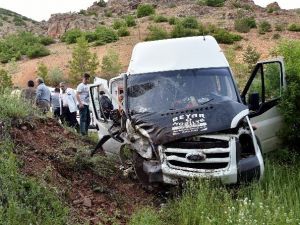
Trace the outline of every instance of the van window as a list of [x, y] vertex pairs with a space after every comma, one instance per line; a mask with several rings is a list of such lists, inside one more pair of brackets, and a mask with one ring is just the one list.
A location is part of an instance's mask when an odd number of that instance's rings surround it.
[[232, 78], [231, 74], [228, 68], [211, 68], [209, 69], [198, 69], [184, 70], [160, 72], [143, 74], [131, 75], [128, 78], [128, 105], [130, 113], [160, 112], [164, 112], [172, 110], [199, 107], [209, 102], [213, 104], [222, 101], [238, 101], [236, 90]]

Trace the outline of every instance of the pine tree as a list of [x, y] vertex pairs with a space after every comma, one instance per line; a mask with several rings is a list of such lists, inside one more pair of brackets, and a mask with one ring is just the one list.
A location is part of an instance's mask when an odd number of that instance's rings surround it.
[[73, 50], [72, 57], [71, 61], [69, 61], [70, 71], [69, 78], [71, 83], [76, 84], [81, 80], [82, 76], [84, 73], [88, 73], [92, 76], [94, 76], [96, 72], [97, 67], [99, 64], [98, 59], [95, 53], [90, 53], [88, 43], [84, 37], [81, 37], [77, 39], [77, 43]]
[[248, 46], [246, 50], [243, 54], [243, 60], [246, 64], [247, 62], [248, 67], [248, 71], [251, 72], [256, 64], [260, 57], [260, 53], [258, 53], [255, 47]]

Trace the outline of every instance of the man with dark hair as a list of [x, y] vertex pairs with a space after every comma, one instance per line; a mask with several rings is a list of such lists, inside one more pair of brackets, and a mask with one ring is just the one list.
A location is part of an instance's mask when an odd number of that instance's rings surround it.
[[69, 88], [66, 82], [61, 82], [60, 85], [62, 92], [60, 96], [60, 102], [61, 108], [60, 106], [61, 111], [60, 113], [61, 115], [61, 119], [62, 123], [66, 123], [68, 126], [76, 128], [77, 131], [79, 127], [76, 117], [77, 111], [77, 107], [75, 93], [73, 89]]
[[54, 118], [57, 120], [61, 119], [60, 118], [60, 110], [61, 112], [60, 107], [60, 89], [56, 87], [54, 90], [54, 92], [51, 96], [51, 104]]
[[34, 104], [35, 99], [36, 95], [36, 91], [34, 87], [34, 82], [33, 80], [29, 80], [27, 83], [27, 88], [23, 89], [21, 92], [21, 97], [27, 100], [31, 103]]
[[101, 91], [99, 92], [100, 96], [100, 103], [102, 110], [102, 115], [103, 113], [102, 118], [104, 114], [105, 119], [109, 119], [110, 117], [110, 113], [113, 109], [113, 106], [111, 100], [106, 96], [104, 91]]
[[39, 109], [45, 114], [49, 111], [50, 107], [51, 92], [50, 91], [48, 87], [44, 84], [44, 80], [41, 78], [37, 78], [36, 81], [38, 85], [37, 87], [36, 94], [36, 104]]
[[88, 73], [84, 73], [83, 75], [82, 82], [77, 87], [77, 93], [76, 95], [79, 106], [80, 120], [80, 133], [83, 135], [87, 135], [90, 122], [89, 100], [89, 88], [88, 84], [90, 76]]

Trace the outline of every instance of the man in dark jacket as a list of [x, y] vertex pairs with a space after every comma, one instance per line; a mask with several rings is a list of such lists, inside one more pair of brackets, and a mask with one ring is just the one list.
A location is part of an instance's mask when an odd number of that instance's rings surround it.
[[102, 110], [103, 115], [101, 116], [103, 117], [104, 114], [105, 119], [109, 119], [110, 117], [110, 113], [112, 109], [113, 111], [113, 106], [111, 100], [106, 96], [104, 91], [100, 91], [100, 102]]

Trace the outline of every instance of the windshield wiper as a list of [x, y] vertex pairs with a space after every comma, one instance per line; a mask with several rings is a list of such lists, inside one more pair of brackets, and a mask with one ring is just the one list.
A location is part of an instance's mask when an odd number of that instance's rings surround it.
[[204, 102], [200, 103], [200, 105], [202, 105], [207, 104], [207, 103], [212, 101], [213, 100], [215, 99], [213, 98], [210, 99]]

